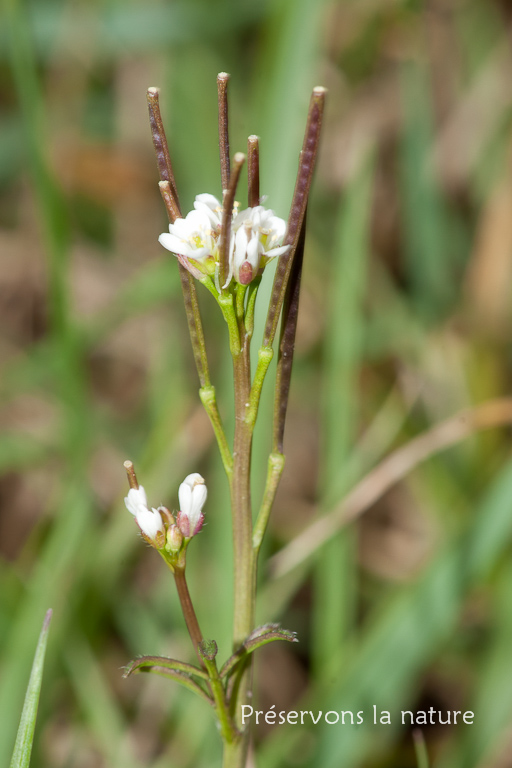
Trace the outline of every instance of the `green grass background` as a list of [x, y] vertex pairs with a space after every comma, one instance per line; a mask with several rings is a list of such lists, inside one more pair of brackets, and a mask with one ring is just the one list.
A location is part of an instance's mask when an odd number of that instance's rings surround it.
[[[265, 0], [130, 0], [3, 0], [0, 19], [0, 765], [9, 761], [41, 622], [48, 607], [54, 608], [32, 765], [56, 768], [213, 768], [220, 765], [220, 742], [206, 705], [166, 681], [147, 677], [121, 680], [121, 666], [139, 653], [192, 656], [172, 585], [157, 556], [143, 545], [124, 506], [123, 459], [132, 458], [152, 504], [177, 505], [177, 486], [188, 472], [201, 471], [208, 483], [207, 525], [189, 552], [190, 583], [204, 633], [217, 639], [222, 657], [228, 656], [231, 627], [231, 532], [226, 482], [198, 398], [175, 261], [156, 242], [166, 225], [146, 118], [145, 88], [158, 85], [182, 203], [187, 211], [199, 192], [219, 193], [215, 74], [230, 71], [231, 150], [244, 150], [247, 134], [261, 136], [262, 189], [277, 214], [287, 217], [311, 87], [321, 83], [329, 88], [325, 128], [311, 202], [295, 367], [286, 440], [287, 463], [264, 555], [278, 551], [317, 515], [329, 513], [347, 491], [392, 449], [460, 410], [510, 393], [512, 368], [511, 343], [512, 211], [510, 2], [493, 0]], [[263, 648], [256, 663], [258, 708], [365, 710], [364, 726], [255, 727], [256, 763], [263, 768], [413, 768], [416, 763], [411, 731], [399, 726], [400, 709], [474, 710], [474, 726], [425, 728], [430, 763], [441, 768], [508, 768], [510, 758], [512, 643], [512, 475], [508, 428], [481, 433], [422, 465], [291, 575], [274, 581], [262, 563], [259, 616], [299, 632], [300, 646]], [[200, 294], [212, 371], [230, 431], [230, 370], [225, 329], [208, 295]], [[267, 383], [255, 448], [254, 495], [258, 499], [270, 445], [268, 429], [272, 392]], [[392, 713], [392, 726], [376, 727], [369, 721], [373, 704]], [[263, 308], [270, 284], [268, 275], [259, 294]]]

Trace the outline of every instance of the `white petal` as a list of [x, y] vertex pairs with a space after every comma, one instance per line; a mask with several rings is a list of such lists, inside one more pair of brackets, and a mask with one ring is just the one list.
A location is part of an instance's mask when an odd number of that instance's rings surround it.
[[183, 255], [189, 255], [183, 252], [193, 250], [182, 239], [173, 234], [164, 233], [159, 236], [159, 241], [165, 248], [173, 253], [179, 253]]
[[199, 473], [190, 473], [185, 479], [182, 484], [185, 484], [189, 486], [191, 490], [197, 485], [206, 483], [204, 479]]
[[290, 245], [282, 246], [270, 250], [265, 252], [264, 254], [266, 258], [271, 259], [277, 256], [279, 256], [289, 251]]
[[196, 196], [195, 200], [199, 202], [207, 205], [210, 209], [214, 211], [217, 209], [222, 209], [222, 205], [215, 196], [208, 193], [203, 193]]
[[253, 209], [251, 208], [247, 208], [237, 214], [233, 220], [232, 225], [232, 229], [237, 230], [243, 223], [251, 218]]
[[263, 252], [263, 247], [261, 243], [257, 237], [253, 236], [250, 240], [247, 247], [247, 259], [256, 271], [259, 267], [260, 256]]
[[196, 210], [194, 209], [187, 214], [185, 221], [187, 225], [190, 235], [198, 234], [202, 231], [208, 231], [211, 226], [210, 218], [206, 209], [200, 210]]
[[124, 500], [128, 511], [135, 516], [137, 515], [140, 509], [147, 508], [147, 498], [143, 486], [139, 486], [138, 489], [131, 488]]
[[158, 532], [164, 532], [164, 525], [160, 513], [154, 509], [150, 510], [146, 508], [139, 511], [136, 518], [139, 525], [144, 534], [149, 538], [154, 540]]
[[216, 229], [220, 228], [221, 222], [220, 217], [206, 205], [200, 202], [195, 202], [194, 205], [197, 212], [203, 215], [208, 219], [209, 225]]
[[207, 490], [206, 485], [203, 484], [195, 486], [192, 492], [192, 499], [191, 508], [188, 516], [190, 521], [191, 530], [194, 530], [199, 520], [200, 515], [207, 498]]
[[221, 224], [222, 210], [222, 204], [212, 195], [206, 193], [195, 196], [194, 208], [199, 212], [206, 215], [211, 225], [213, 225], [215, 229], [219, 228]]
[[184, 254], [190, 259], [201, 260], [213, 255], [208, 247], [196, 248], [198, 249], [190, 248], [187, 254]]
[[190, 530], [193, 531], [198, 524], [203, 506], [206, 500], [207, 494], [207, 490], [203, 477], [196, 472], [187, 476], [179, 488], [178, 496], [179, 494], [180, 509], [181, 513], [189, 519], [190, 525]]
[[174, 224], [170, 225], [169, 229], [170, 233], [175, 235], [181, 239], [187, 239], [189, 235], [190, 231], [190, 223], [181, 217], [180, 219], [176, 219]]
[[188, 516], [190, 510], [192, 498], [192, 489], [190, 485], [185, 482], [180, 485], [178, 493], [180, 510], [184, 514]]
[[236, 233], [235, 238], [235, 246], [234, 251], [233, 258], [235, 269], [240, 267], [242, 263], [246, 260], [246, 254], [248, 242], [247, 232], [245, 227], [240, 227]]

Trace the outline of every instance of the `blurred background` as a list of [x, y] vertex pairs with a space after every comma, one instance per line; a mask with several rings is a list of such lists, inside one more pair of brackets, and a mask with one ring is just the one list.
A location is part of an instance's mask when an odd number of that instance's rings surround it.
[[[47, 608], [54, 608], [32, 765], [36, 768], [191, 768], [220, 766], [220, 742], [207, 706], [170, 682], [146, 675], [123, 681], [121, 667], [145, 652], [193, 660], [173, 585], [156, 554], [143, 545], [121, 500], [127, 491], [122, 461], [132, 459], [152, 503], [177, 508], [177, 487], [188, 472], [200, 471], [208, 482], [207, 524], [188, 554], [191, 587], [204, 634], [217, 639], [223, 661], [231, 651], [231, 537], [227, 487], [208, 421], [200, 409], [175, 260], [156, 243], [166, 224], [146, 115], [145, 90], [158, 85], [183, 209], [188, 210], [198, 192], [220, 194], [215, 76], [230, 71], [231, 151], [244, 151], [249, 133], [261, 136], [262, 191], [277, 214], [287, 218], [311, 88], [319, 83], [329, 88], [325, 129], [310, 208], [295, 367], [285, 445], [287, 463], [264, 553], [266, 562], [319, 515], [330, 515], [355, 485], [393, 451], [404, 446], [396, 483], [389, 464], [365, 481], [370, 501], [354, 510], [357, 518], [284, 575], [283, 559], [261, 567], [259, 621], [277, 620], [299, 635], [300, 645], [271, 645], [257, 652], [257, 708], [365, 711], [364, 726], [257, 726], [253, 734], [260, 767], [412, 768], [417, 765], [410, 728], [400, 727], [400, 710], [473, 710], [474, 726], [430, 726], [423, 729], [431, 764], [441, 768], [512, 767], [512, 463], [510, 453], [512, 338], [511, 3], [504, 0], [127, 0], [5, 0], [0, 24], [0, 389], [0, 764], [9, 761], [39, 628]], [[206, 291], [199, 289], [212, 369], [223, 413], [230, 425], [230, 366], [223, 322]], [[273, 392], [267, 381], [255, 451], [254, 496], [259, 499], [270, 442], [266, 434]], [[391, 713], [391, 726], [372, 724], [372, 704]], [[465, 410], [465, 416], [447, 423], [449, 450], [435, 426]], [[264, 307], [271, 275], [267, 275], [258, 300]]]

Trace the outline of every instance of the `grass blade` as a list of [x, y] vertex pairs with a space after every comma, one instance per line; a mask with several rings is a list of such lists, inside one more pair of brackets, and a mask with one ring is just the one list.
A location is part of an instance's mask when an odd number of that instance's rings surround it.
[[30, 761], [38, 707], [49, 627], [52, 614], [51, 608], [46, 614], [37, 646], [25, 699], [13, 754], [9, 768], [28, 768]]

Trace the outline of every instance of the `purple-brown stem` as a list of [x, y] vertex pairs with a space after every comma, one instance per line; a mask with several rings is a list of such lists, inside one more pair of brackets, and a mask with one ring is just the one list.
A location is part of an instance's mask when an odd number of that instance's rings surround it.
[[237, 186], [239, 181], [241, 169], [246, 159], [244, 153], [236, 153], [234, 157], [233, 168], [230, 179], [223, 198], [223, 205], [222, 224], [219, 251], [219, 281], [222, 290], [227, 280], [229, 273], [229, 249], [231, 230], [231, 225], [233, 208]]
[[260, 199], [260, 184], [259, 161], [259, 137], [255, 135], [248, 136], [248, 203], [249, 207], [255, 207], [259, 205]]
[[170, 223], [174, 223], [177, 218], [181, 218], [181, 212], [172, 191], [171, 183], [167, 180], [159, 181], [159, 187], [161, 195], [165, 205]]
[[223, 192], [227, 189], [230, 181], [230, 165], [229, 142], [228, 119], [228, 100], [227, 95], [228, 83], [231, 76], [227, 73], [223, 72], [218, 74], [217, 79], [218, 101], [219, 148], [220, 152], [221, 178], [222, 188]]
[[[158, 169], [162, 185], [160, 189], [167, 211], [169, 220], [172, 224], [181, 214], [178, 195], [167, 142], [160, 111], [158, 88], [148, 88], [147, 95], [150, 125], [156, 154]], [[179, 262], [179, 273], [192, 348], [201, 387], [210, 386], [210, 377], [202, 324], [193, 275]]]
[[162, 181], [169, 181], [176, 204], [179, 210], [179, 201], [176, 184], [169, 151], [159, 105], [159, 89], [155, 87], [150, 87], [147, 91], [147, 99], [151, 131], [156, 155], [159, 174]]
[[124, 467], [126, 471], [129, 485], [130, 489], [138, 490], [139, 485], [134, 468], [133, 462], [127, 459], [124, 463]]
[[204, 661], [199, 650], [199, 644], [202, 642], [203, 638], [193, 606], [185, 576], [185, 567], [174, 566], [174, 576], [178, 594], [183, 614], [190, 637], [201, 666], [204, 668]]
[[289, 252], [280, 257], [277, 265], [264, 334], [263, 346], [271, 346], [275, 336], [286, 289], [305, 214], [317, 153], [324, 109], [326, 89], [322, 87], [315, 87], [311, 97], [302, 151], [300, 155], [299, 166], [288, 222], [287, 232], [283, 244], [291, 246]]
[[283, 306], [279, 352], [276, 376], [274, 409], [273, 438], [273, 451], [283, 455], [283, 447], [284, 433], [294, 353], [296, 332], [298, 316], [301, 279], [306, 227], [306, 215], [302, 224], [301, 231], [286, 290]]

